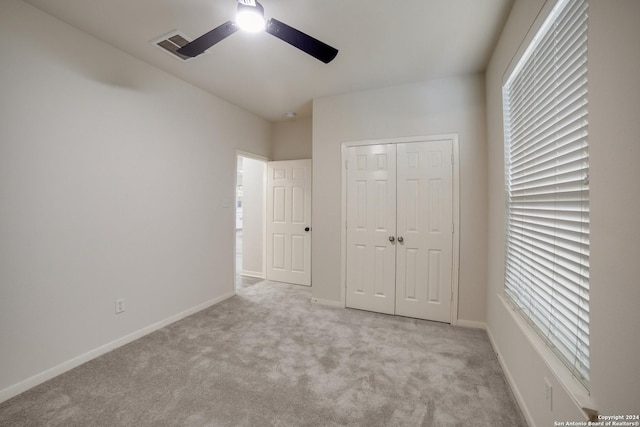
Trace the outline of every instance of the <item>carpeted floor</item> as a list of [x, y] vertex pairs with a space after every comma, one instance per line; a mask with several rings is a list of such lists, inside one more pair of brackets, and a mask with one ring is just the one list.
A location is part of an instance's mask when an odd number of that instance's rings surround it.
[[0, 426], [393, 426], [527, 426], [512, 396], [484, 331], [348, 309], [336, 309], [310, 304], [310, 288], [267, 282], [241, 289], [237, 296], [100, 357], [20, 395], [0, 405]]

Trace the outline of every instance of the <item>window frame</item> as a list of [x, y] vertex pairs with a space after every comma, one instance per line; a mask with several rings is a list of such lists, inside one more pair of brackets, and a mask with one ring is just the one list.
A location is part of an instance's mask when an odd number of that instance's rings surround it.
[[[510, 167], [512, 166], [511, 149], [513, 142], [511, 138], [511, 120], [509, 115], [513, 108], [509, 100], [511, 85], [521, 74], [529, 73], [529, 69], [524, 68], [526, 63], [537, 54], [536, 50], [545, 43], [548, 34], [557, 26], [556, 22], [566, 10], [584, 8], [579, 16], [584, 22], [584, 40], [581, 45], [584, 49], [584, 69], [585, 82], [584, 86], [586, 92], [586, 44], [588, 9], [588, 0], [573, 1], [569, 0], [559, 0], [555, 2], [549, 1], [541, 15], [545, 16], [536, 29], [531, 29], [509, 68], [503, 80], [503, 108], [505, 132], [504, 136], [505, 162], [505, 272], [504, 294], [507, 300], [530, 326], [576, 379], [588, 390], [590, 385], [589, 370], [589, 352], [588, 287], [588, 196], [586, 201], [586, 225], [587, 229], [586, 277], [586, 372], [583, 359], [571, 361], [566, 349], [559, 349], [559, 340], [550, 329], [544, 330], [546, 326], [539, 319], [547, 314], [533, 314], [532, 304], [523, 304], [523, 300], [537, 301], [538, 296], [531, 297], [514, 295], [513, 277], [509, 277], [513, 254], [512, 225], [513, 207], [516, 203], [512, 202], [511, 173]], [[585, 187], [588, 195], [588, 127], [585, 123], [586, 134], [584, 138], [586, 145], [586, 168]], [[584, 343], [576, 343], [576, 353], [583, 351]], [[551, 297], [550, 312], [555, 310], [553, 305], [558, 303]], [[541, 250], [529, 242], [532, 253]], [[525, 287], [530, 286], [534, 289], [540, 285], [528, 283]], [[530, 276], [535, 276], [541, 272], [529, 271]], [[523, 281], [533, 282], [539, 279], [533, 280], [523, 279]], [[554, 317], [549, 323], [558, 321]], [[549, 93], [554, 93], [555, 89], [551, 88]], [[588, 122], [588, 112], [584, 118]], [[587, 109], [585, 92], [585, 111]], [[579, 304], [583, 303], [581, 294]], [[583, 284], [579, 284], [582, 293]], [[581, 322], [578, 316], [577, 325]], [[548, 93], [549, 99], [554, 97]], [[534, 114], [533, 118], [540, 118]], [[523, 255], [524, 259], [530, 255]], [[537, 127], [540, 123], [534, 123]]]

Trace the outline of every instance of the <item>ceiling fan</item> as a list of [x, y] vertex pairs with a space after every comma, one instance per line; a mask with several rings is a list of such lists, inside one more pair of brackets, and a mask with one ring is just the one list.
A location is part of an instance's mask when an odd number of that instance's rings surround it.
[[180, 54], [191, 57], [197, 56], [240, 29], [251, 32], [265, 31], [325, 63], [329, 63], [336, 57], [338, 50], [312, 37], [273, 18], [265, 21], [264, 16], [264, 7], [256, 0], [237, 0], [237, 12], [235, 21], [231, 20], [215, 28], [177, 50]]

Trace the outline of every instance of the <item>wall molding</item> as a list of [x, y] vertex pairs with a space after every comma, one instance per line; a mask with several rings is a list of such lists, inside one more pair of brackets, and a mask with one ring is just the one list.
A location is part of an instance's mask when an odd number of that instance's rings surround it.
[[460, 319], [459, 318], [455, 324], [455, 326], [465, 327], [470, 328], [487, 330], [487, 324], [483, 322], [482, 322]]
[[242, 276], [245, 276], [255, 278], [265, 279], [265, 276], [263, 272], [257, 271], [253, 271], [245, 270], [243, 269], [241, 273]]
[[536, 427], [534, 420], [529, 411], [525, 401], [508, 367], [502, 357], [499, 351], [498, 346], [489, 327], [487, 324], [486, 331], [491, 345], [502, 370], [509, 386], [526, 420], [527, 424], [531, 427]]

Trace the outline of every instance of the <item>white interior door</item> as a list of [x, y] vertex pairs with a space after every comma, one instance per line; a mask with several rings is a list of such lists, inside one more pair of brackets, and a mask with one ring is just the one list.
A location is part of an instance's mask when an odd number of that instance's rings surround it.
[[453, 192], [452, 140], [347, 147], [347, 212], [346, 241], [347, 247], [346, 306], [385, 313], [446, 322], [451, 322], [452, 269], [453, 261]]
[[348, 185], [347, 208], [347, 283], [346, 304], [350, 307], [391, 314], [394, 314], [395, 284], [395, 249], [391, 237], [395, 242], [396, 218], [395, 206], [396, 178], [396, 167], [395, 148], [392, 144], [352, 147], [348, 148], [347, 169]]
[[396, 256], [397, 262], [396, 285], [396, 314], [411, 317], [447, 322], [451, 322], [451, 315], [453, 234], [453, 188], [452, 141], [434, 141], [417, 143], [397, 144], [397, 237]]
[[268, 162], [267, 178], [267, 279], [275, 281], [311, 286], [311, 159], [299, 160]]

